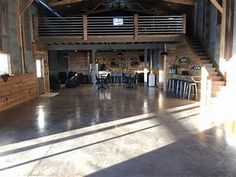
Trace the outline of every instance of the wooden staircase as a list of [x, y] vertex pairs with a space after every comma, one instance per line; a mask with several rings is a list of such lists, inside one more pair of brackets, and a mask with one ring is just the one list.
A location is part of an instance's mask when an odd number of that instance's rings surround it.
[[192, 48], [195, 53], [199, 58], [203, 64], [203, 65], [209, 73], [209, 76], [212, 81], [212, 97], [217, 97], [224, 88], [225, 84], [224, 78], [223, 78], [221, 74], [215, 66], [217, 64], [215, 64], [211, 61], [207, 55], [207, 54], [204, 48], [200, 42], [195, 39], [189, 39], [189, 42]]

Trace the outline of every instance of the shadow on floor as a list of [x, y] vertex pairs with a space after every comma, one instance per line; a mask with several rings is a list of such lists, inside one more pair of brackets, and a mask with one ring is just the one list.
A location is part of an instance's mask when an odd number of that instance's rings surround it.
[[232, 177], [236, 176], [235, 160], [236, 156], [236, 152], [225, 147], [225, 141], [223, 137], [219, 139], [216, 136], [216, 132], [214, 127], [212, 129], [176, 142], [162, 148], [155, 150], [132, 159], [128, 160], [107, 168], [96, 172], [86, 176], [87, 177]]

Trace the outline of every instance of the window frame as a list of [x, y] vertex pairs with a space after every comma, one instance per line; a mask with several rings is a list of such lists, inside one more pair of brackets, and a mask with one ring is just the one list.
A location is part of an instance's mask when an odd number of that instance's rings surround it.
[[[7, 55], [8, 65], [8, 73], [7, 74], [12, 75], [13, 74], [12, 71], [12, 67], [11, 58], [11, 54], [8, 52], [0, 50], [0, 54], [6, 54]], [[0, 75], [1, 75], [1, 72], [0, 70]], [[3, 74], [4, 74], [6, 73], [2, 73]]]

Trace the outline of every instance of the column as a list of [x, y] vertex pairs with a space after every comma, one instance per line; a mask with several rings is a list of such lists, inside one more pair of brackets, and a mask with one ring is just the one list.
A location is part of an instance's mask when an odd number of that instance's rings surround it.
[[144, 51], [144, 83], [147, 83], [148, 79], [148, 60], [147, 62], [148, 55], [148, 51], [146, 48]]
[[92, 78], [93, 84], [95, 87], [96, 81], [96, 76], [97, 72], [96, 63], [95, 54], [95, 50], [92, 50]]

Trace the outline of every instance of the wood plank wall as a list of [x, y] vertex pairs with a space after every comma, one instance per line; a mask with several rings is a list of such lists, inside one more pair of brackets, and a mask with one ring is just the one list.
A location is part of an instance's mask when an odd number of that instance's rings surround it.
[[8, 109], [17, 105], [36, 98], [37, 94], [36, 83], [36, 75], [34, 74], [21, 74], [23, 75], [10, 76], [7, 82], [4, 82], [0, 77], [0, 111], [7, 109]]

